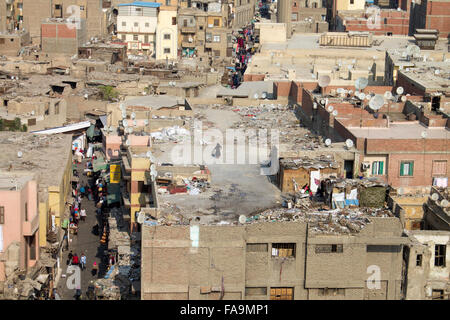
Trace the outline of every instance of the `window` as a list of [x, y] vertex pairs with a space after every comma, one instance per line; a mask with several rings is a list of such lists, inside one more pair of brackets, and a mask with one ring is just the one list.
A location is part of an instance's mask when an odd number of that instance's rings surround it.
[[384, 252], [386, 253], [391, 252], [389, 253], [400, 252], [401, 250], [401, 246], [391, 245], [367, 245], [366, 250], [366, 252]]
[[150, 25], [147, 21], [147, 23], [145, 23], [145, 27], [148, 28], [150, 27]]
[[203, 26], [199, 26], [199, 30], [203, 30], [204, 27]]
[[169, 34], [164, 34], [164, 40], [170, 40], [171, 39], [171, 35]]
[[444, 299], [443, 294], [444, 296], [444, 290], [433, 289], [432, 292], [432, 299], [435, 300], [442, 300]]
[[434, 160], [432, 166], [432, 175], [435, 176], [446, 176], [447, 174], [447, 161], [445, 160]]
[[29, 237], [29, 241], [30, 245], [29, 244], [30, 252], [30, 260], [36, 260], [36, 236], [34, 235], [31, 237]]
[[384, 161], [376, 161], [372, 162], [372, 175], [383, 175], [384, 173]]
[[294, 243], [273, 243], [272, 246], [272, 257], [295, 257], [295, 248], [296, 244]]
[[350, 0], [350, 4], [353, 5], [354, 4], [354, 0]]
[[293, 288], [271, 288], [270, 291], [270, 300], [293, 300]]
[[446, 263], [446, 245], [435, 245], [435, 261], [434, 265], [437, 266], [441, 267], [445, 267]]
[[413, 176], [414, 165], [414, 161], [402, 161], [400, 165], [400, 176]]
[[416, 266], [422, 266], [422, 261], [423, 257], [422, 254], [418, 254], [416, 257]]
[[171, 49], [169, 48], [164, 48], [164, 54], [170, 54]]
[[127, 35], [123, 34], [122, 33], [121, 38], [124, 42], [126, 40], [126, 36]]
[[176, 19], [176, 17], [172, 17], [172, 25], [176, 25], [177, 24]]
[[5, 210], [3, 206], [1, 206], [0, 209], [0, 224], [5, 224]]
[[268, 250], [268, 244], [266, 243], [248, 243], [246, 246], [247, 253], [248, 252], [267, 252]]
[[341, 244], [328, 244], [324, 245], [316, 245], [315, 248], [315, 253], [342, 253], [343, 251], [343, 245]]
[[133, 39], [134, 41], [138, 41], [138, 35], [133, 35]]
[[62, 8], [63, 7], [59, 4], [55, 4], [55, 10], [61, 10]]
[[213, 38], [213, 42], [220, 42], [220, 35], [214, 35]]
[[345, 294], [345, 289], [341, 288], [320, 288], [318, 292], [318, 295], [321, 296], [344, 296]]
[[214, 19], [214, 26], [219, 26], [220, 20], [218, 19]]
[[297, 7], [297, 2], [294, 2], [294, 7]]
[[122, 23], [123, 28], [124, 27], [126, 26], [126, 22], [124, 20]]
[[80, 6], [80, 11], [84, 11], [84, 6]]
[[171, 2], [170, 4], [171, 0], [166, 0], [165, 2], [166, 6], [170, 6], [171, 4]]
[[25, 204], [25, 221], [28, 221], [28, 205], [26, 201]]
[[134, 22], [134, 27], [139, 27], [139, 23], [138, 22]]
[[246, 287], [245, 290], [245, 295], [248, 296], [266, 296], [267, 294], [267, 288], [265, 287]]
[[149, 43], [149, 36], [148, 35], [144, 35], [144, 43]]
[[206, 33], [205, 38], [206, 42], [211, 42], [212, 38], [212, 34], [210, 33]]

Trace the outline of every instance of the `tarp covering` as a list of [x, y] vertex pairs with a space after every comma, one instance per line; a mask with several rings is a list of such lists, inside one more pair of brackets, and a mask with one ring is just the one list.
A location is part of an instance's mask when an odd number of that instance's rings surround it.
[[100, 157], [101, 158], [94, 159], [93, 164], [93, 171], [96, 172], [103, 170], [106, 170], [108, 168], [108, 164], [105, 162], [104, 158]]
[[113, 203], [120, 202], [121, 191], [120, 188], [120, 184], [114, 183], [112, 184], [108, 183], [107, 186], [108, 193], [107, 198], [107, 204], [109, 205]]
[[87, 136], [87, 137], [92, 138], [94, 137], [95, 126], [93, 125], [91, 125], [87, 130], [86, 132]]

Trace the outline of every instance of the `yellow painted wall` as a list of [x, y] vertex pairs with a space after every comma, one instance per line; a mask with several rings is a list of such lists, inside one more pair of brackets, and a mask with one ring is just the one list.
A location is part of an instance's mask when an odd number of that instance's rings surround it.
[[48, 202], [39, 202], [38, 211], [39, 209], [39, 246], [42, 247], [46, 246], [47, 242], [46, 237], [47, 239], [47, 234], [48, 214]]
[[[209, 27], [213, 27], [211, 28], [218, 27], [216, 28], [222, 27], [222, 17], [214, 16], [210, 17], [209, 16], [207, 22], [208, 26]], [[215, 19], [219, 19], [219, 26], [214, 26], [214, 21]]]
[[350, 0], [336, 0], [336, 6], [338, 11], [343, 10], [364, 10], [365, 6], [365, 0], [354, 0], [354, 3], [352, 4], [351, 5]]

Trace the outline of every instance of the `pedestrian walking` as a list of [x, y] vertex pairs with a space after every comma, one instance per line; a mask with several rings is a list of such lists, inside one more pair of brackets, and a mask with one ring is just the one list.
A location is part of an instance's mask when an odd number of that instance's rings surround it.
[[75, 253], [72, 258], [72, 265], [78, 265], [79, 263], [79, 258], [76, 253]]
[[86, 267], [86, 261], [87, 259], [85, 255], [83, 253], [80, 258], [81, 271], [82, 269], [83, 271]]
[[67, 265], [71, 265], [72, 264], [73, 254], [71, 250], [68, 255], [67, 261]]
[[61, 298], [59, 294], [55, 288], [54, 290], [54, 300], [61, 300]]
[[96, 262], [94, 262], [93, 265], [92, 270], [91, 272], [94, 277], [97, 273], [98, 271], [98, 266]]
[[85, 209], [81, 209], [80, 216], [82, 221], [85, 221], [86, 215], [86, 211]]

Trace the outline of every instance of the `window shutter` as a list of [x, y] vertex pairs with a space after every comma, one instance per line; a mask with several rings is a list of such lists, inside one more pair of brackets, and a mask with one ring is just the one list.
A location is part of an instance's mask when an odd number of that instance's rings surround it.
[[376, 166], [377, 162], [376, 161], [372, 163], [372, 175], [376, 175]]
[[410, 162], [409, 169], [409, 175], [412, 176], [413, 176], [413, 172], [414, 162]]
[[404, 174], [403, 170], [404, 164], [405, 163], [401, 163], [400, 168], [400, 176], [403, 176]]
[[383, 175], [383, 171], [384, 161], [380, 161], [379, 164], [378, 174], [381, 175]]

